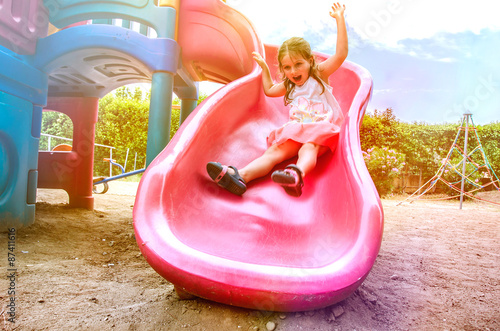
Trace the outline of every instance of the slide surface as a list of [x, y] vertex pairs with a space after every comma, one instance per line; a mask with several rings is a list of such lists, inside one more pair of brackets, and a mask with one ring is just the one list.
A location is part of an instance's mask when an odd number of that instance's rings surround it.
[[[238, 42], [242, 49], [229, 41], [236, 36], [226, 38], [231, 46], [225, 61], [241, 52], [242, 70], [234, 76], [245, 75], [228, 84], [210, 97], [193, 112], [167, 147], [150, 165], [141, 180], [134, 208], [134, 224], [138, 245], [150, 265], [162, 276], [175, 285], [177, 290], [222, 303], [261, 310], [284, 311], [297, 311], [321, 308], [343, 300], [357, 288], [370, 272], [380, 247], [383, 228], [383, 213], [378, 195], [364, 164], [359, 143], [359, 127], [372, 90], [371, 77], [366, 70], [348, 61], [329, 79], [336, 97], [346, 117], [335, 152], [320, 157], [317, 167], [306, 179], [301, 198], [290, 197], [267, 176], [249, 184], [248, 191], [241, 197], [235, 196], [214, 184], [206, 173], [206, 163], [213, 160], [241, 168], [266, 150], [266, 134], [287, 121], [288, 111], [281, 98], [269, 98], [264, 95], [261, 83], [261, 69], [251, 61], [251, 47], [265, 54], [271, 70], [275, 70], [276, 46], [266, 46], [264, 50], [252, 31], [245, 31]], [[224, 27], [234, 18], [240, 23], [243, 17], [230, 12], [223, 20]], [[200, 68], [205, 65], [183, 50], [183, 56]], [[205, 37], [223, 35], [228, 33], [222, 28]], [[220, 77], [228, 77], [228, 66], [222, 66]], [[217, 30], [220, 25], [210, 20], [210, 29]], [[215, 53], [220, 54], [223, 64], [225, 52], [217, 49]], [[203, 23], [205, 15], [201, 15], [196, 24]], [[209, 72], [218, 73], [215, 63]], [[325, 59], [324, 55], [318, 54], [319, 60]], [[295, 161], [291, 160], [276, 168]]]

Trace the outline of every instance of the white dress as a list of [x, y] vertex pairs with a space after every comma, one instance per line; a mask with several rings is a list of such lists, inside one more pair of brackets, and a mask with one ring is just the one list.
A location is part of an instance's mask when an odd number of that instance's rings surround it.
[[301, 86], [295, 86], [294, 91], [289, 95], [292, 100], [289, 112], [289, 122], [277, 129], [271, 132], [267, 138], [268, 147], [275, 144], [281, 144], [288, 140], [292, 140], [302, 143], [306, 143], [311, 142], [320, 145], [330, 147], [331, 151], [335, 149], [339, 133], [344, 117], [339, 105], [332, 93], [332, 88], [328, 85], [324, 83], [325, 91], [316, 79], [309, 77], [307, 81]]

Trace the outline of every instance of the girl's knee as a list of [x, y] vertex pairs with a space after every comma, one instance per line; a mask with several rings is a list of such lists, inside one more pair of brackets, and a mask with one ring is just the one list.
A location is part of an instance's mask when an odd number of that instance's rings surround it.
[[278, 163], [292, 157], [296, 155], [301, 147], [299, 143], [290, 140], [278, 145], [273, 145], [269, 147], [266, 151], [264, 155], [271, 158], [275, 159]]
[[303, 144], [299, 151], [300, 153], [304, 152], [308, 153], [315, 153], [317, 154], [320, 150], [322, 146], [312, 143], [306, 143], [304, 144]]

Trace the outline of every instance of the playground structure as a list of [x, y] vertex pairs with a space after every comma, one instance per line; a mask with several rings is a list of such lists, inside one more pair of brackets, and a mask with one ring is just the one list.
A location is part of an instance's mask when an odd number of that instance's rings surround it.
[[[37, 0], [8, 0], [0, 8], [0, 101], [2, 108], [0, 115], [0, 163], [2, 170], [0, 181], [0, 216], [2, 223], [20, 226], [33, 223], [37, 187], [65, 189], [68, 193], [70, 206], [93, 209], [92, 185], [93, 145], [99, 98], [118, 87], [129, 83], [152, 82], [152, 89], [149, 122], [147, 157], [148, 163], [168, 144], [169, 136], [172, 91], [182, 100], [182, 120], [195, 108], [198, 97], [197, 87], [180, 60], [180, 44], [176, 39], [179, 1], [159, 1], [147, 0], [137, 1], [115, 0], [105, 2], [90, 0], [69, 1]], [[70, 117], [74, 125], [72, 151], [38, 152], [42, 109], [63, 112]], [[103, 24], [86, 24], [89, 19], [96, 23], [111, 23], [111, 19], [123, 19], [123, 26], [129, 26], [132, 20], [155, 30], [158, 38], [151, 38], [126, 28]], [[62, 30], [47, 37], [48, 21]], [[145, 33], [148, 29], [141, 26], [141, 32]]]
[[[139, 1], [109, 0], [105, 2], [90, 0], [26, 0], [15, 2], [11, 0], [0, 11], [0, 61], [9, 64], [0, 68], [0, 143], [0, 163], [8, 171], [0, 176], [0, 219], [18, 227], [33, 223], [37, 187], [62, 188], [68, 192], [71, 206], [93, 209], [92, 176], [94, 133], [99, 97], [124, 84], [150, 81], [152, 86], [147, 148], [147, 169], [140, 184], [134, 209], [134, 227], [139, 248], [150, 265], [161, 275], [174, 284], [180, 296], [194, 295], [228, 304], [257, 309], [283, 311], [308, 310], [327, 306], [346, 298], [361, 284], [370, 271], [380, 248], [383, 228], [383, 214], [380, 200], [363, 160], [359, 142], [359, 128], [372, 91], [371, 77], [365, 69], [347, 61], [330, 79], [334, 93], [346, 117], [335, 152], [322, 156], [314, 174], [309, 175], [301, 199], [290, 198], [266, 179], [253, 183], [243, 199], [231, 196], [208, 180], [204, 168], [207, 161], [220, 160], [239, 165], [260, 154], [265, 148], [265, 134], [286, 121], [287, 112], [281, 99], [268, 98], [263, 94], [259, 66], [251, 59], [253, 50], [264, 54], [272, 71], [276, 70], [276, 47], [261, 43], [251, 23], [240, 13], [218, 0]], [[75, 124], [72, 151], [38, 152], [41, 116], [43, 108], [67, 113]], [[126, 28], [103, 24], [77, 24], [91, 19], [96, 23], [107, 23], [114, 18], [146, 24], [157, 32], [158, 38], [151, 38]], [[168, 147], [172, 91], [182, 100], [181, 121], [185, 121]], [[207, 99], [193, 112], [198, 96], [195, 81], [209, 80], [226, 85]], [[48, 21], [60, 28], [76, 25], [46, 37]], [[36, 26], [35, 31], [26, 39], [26, 26]], [[24, 11], [20, 20], [15, 17], [20, 7]], [[320, 61], [327, 55], [318, 54]]]
[[[461, 210], [465, 196], [494, 204], [498, 203], [478, 198], [472, 194], [482, 189], [492, 189], [500, 191], [500, 181], [490, 164], [483, 148], [470, 112], [466, 112], [463, 116], [461, 124], [458, 128], [456, 137], [450, 148], [449, 152], [434, 176], [425, 183], [406, 199], [398, 204], [399, 205], [409, 200], [411, 202], [415, 201], [434, 189], [439, 182], [445, 183], [443, 184], [460, 194], [455, 196], [451, 196], [445, 199], [451, 199], [460, 197], [460, 203], [459, 207]], [[462, 132], [464, 133], [464, 143], [463, 148], [457, 144]], [[458, 176], [459, 180], [452, 181], [447, 174], [448, 173]], [[478, 179], [473, 180], [474, 177], [480, 176], [487, 181], [480, 183]], [[464, 190], [466, 184], [474, 188], [469, 191]], [[473, 138], [471, 143], [475, 142], [475, 145], [468, 143], [471, 136]], [[473, 135], [468, 135], [471, 131]], [[478, 158], [473, 156], [479, 155]]]

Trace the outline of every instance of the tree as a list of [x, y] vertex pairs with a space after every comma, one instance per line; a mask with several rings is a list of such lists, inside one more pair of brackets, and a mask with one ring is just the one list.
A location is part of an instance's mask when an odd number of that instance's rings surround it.
[[[113, 152], [113, 157], [118, 163], [123, 165], [125, 161], [127, 149], [130, 151], [129, 160], [138, 153], [137, 168], [143, 167], [145, 163], [147, 142], [147, 133], [149, 113], [150, 93], [144, 94], [142, 90], [137, 88], [132, 92], [126, 87], [122, 87], [100, 99], [99, 106], [99, 113], [98, 122], [96, 125], [96, 143], [117, 147]], [[109, 150], [103, 149], [96, 149], [94, 168], [96, 173], [103, 174], [108, 174], [109, 164], [102, 162], [103, 158], [109, 158]], [[177, 109], [172, 109], [171, 120], [170, 140], [179, 128], [180, 111]], [[176, 97], [172, 101], [173, 105], [181, 105], [181, 100]], [[206, 94], [201, 94], [198, 100], [198, 104], [202, 102], [207, 96]], [[127, 170], [130, 170], [130, 165]]]
[[478, 125], [477, 128], [478, 135], [488, 160], [491, 166], [498, 176], [500, 176], [500, 122], [496, 122], [485, 125]]
[[[136, 88], [133, 94], [127, 87], [123, 87], [116, 90], [115, 94], [109, 94], [100, 100], [99, 105], [99, 110], [98, 121], [96, 125], [96, 143], [116, 147], [113, 151], [113, 158], [120, 164], [124, 165], [127, 152], [127, 148], [133, 155], [138, 154], [138, 168], [143, 167], [146, 153], [149, 99], [143, 99], [141, 90]], [[96, 149], [94, 161], [95, 167], [95, 172], [99, 174], [106, 174], [110, 164], [102, 162], [103, 158], [109, 158], [109, 151], [105, 149]]]
[[[59, 112], [53, 111], [47, 111], [42, 114], [42, 121], [41, 132], [47, 134], [73, 139], [73, 124], [70, 118], [65, 114]], [[48, 138], [42, 136], [40, 140], [39, 149], [43, 151], [48, 149]], [[51, 138], [51, 144], [50, 149], [51, 149], [58, 144], [64, 143], [67, 144], [71, 144], [71, 142], [55, 138]]]
[[[444, 124], [410, 123], [400, 122], [394, 115], [392, 109], [389, 108], [382, 112], [375, 110], [373, 114], [365, 115], [360, 131], [361, 147], [365, 152], [373, 148], [387, 148], [392, 149], [405, 156], [406, 171], [415, 174], [422, 173], [424, 181], [430, 179], [435, 173], [448, 153], [457, 135], [457, 131], [461, 124], [461, 120], [455, 124]], [[481, 126], [476, 126], [479, 137], [488, 160], [492, 168], [497, 174], [500, 170], [500, 123], [497, 122]], [[462, 133], [457, 142], [458, 146], [464, 146], [464, 136]]]
[[392, 108], [387, 108], [386, 110], [381, 112], [376, 109], [372, 115], [367, 114], [364, 118], [360, 129], [361, 149], [365, 151], [373, 146], [394, 148], [395, 143], [401, 138], [401, 134], [399, 126], [399, 121], [394, 114]]

